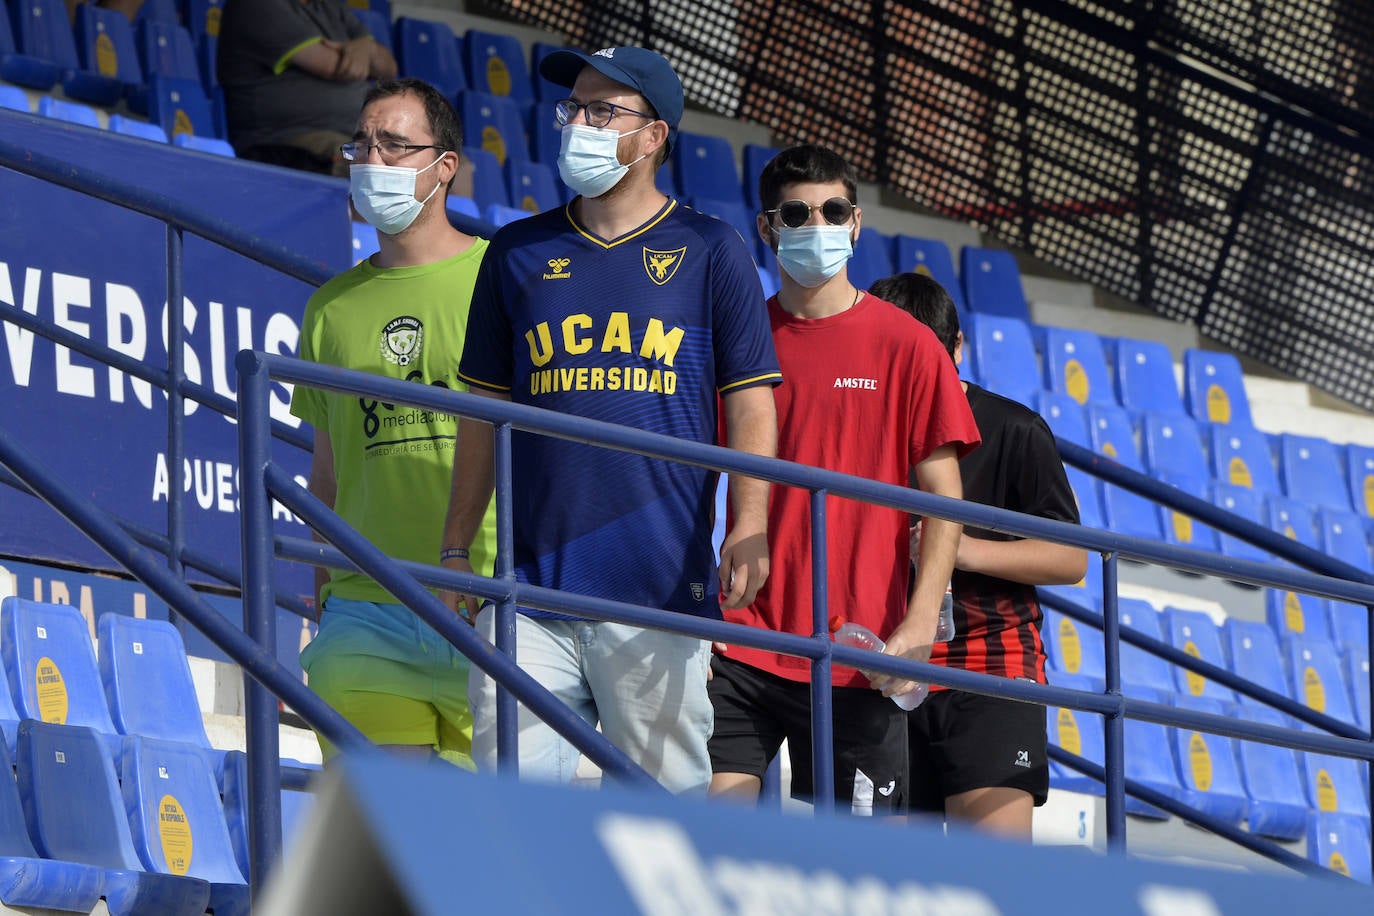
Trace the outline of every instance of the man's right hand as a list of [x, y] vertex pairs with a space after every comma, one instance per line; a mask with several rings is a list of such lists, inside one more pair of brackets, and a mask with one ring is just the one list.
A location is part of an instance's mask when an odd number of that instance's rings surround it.
[[[470, 624], [474, 621], [483, 599], [475, 595], [459, 593], [447, 590], [440, 590], [440, 598], [448, 608], [462, 619]], [[468, 573], [474, 572], [469, 559], [450, 558], [442, 561], [441, 565], [446, 569]]]

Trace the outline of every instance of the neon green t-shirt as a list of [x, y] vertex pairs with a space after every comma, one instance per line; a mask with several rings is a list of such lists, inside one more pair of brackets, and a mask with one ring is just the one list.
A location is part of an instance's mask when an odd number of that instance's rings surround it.
[[[334, 510], [390, 557], [437, 565], [450, 490], [457, 425], [457, 416], [298, 386], [293, 393], [290, 412], [328, 434], [334, 455], [337, 490]], [[464, 343], [471, 293], [488, 241], [479, 238], [467, 251], [438, 263], [412, 267], [378, 269], [365, 260], [320, 287], [306, 305], [298, 353], [302, 359], [465, 391], [456, 374]], [[357, 572], [333, 569], [323, 596], [393, 604], [397, 600], [373, 580]], [[474, 571], [490, 576], [496, 552], [494, 506], [489, 508], [482, 528], [470, 549]]]

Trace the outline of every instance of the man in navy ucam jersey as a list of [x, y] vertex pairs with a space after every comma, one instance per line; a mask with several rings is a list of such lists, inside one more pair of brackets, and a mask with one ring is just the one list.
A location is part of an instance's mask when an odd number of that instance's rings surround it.
[[[757, 272], [739, 234], [726, 224], [683, 207], [657, 190], [653, 177], [675, 140], [684, 105], [681, 83], [664, 57], [642, 48], [616, 47], [594, 53], [557, 51], [541, 62], [541, 74], [571, 91], [553, 112], [562, 129], [559, 173], [579, 195], [568, 206], [509, 224], [496, 234], [478, 277], [459, 375], [476, 393], [714, 445], [721, 403], [730, 446], [770, 457], [776, 449], [776, 419], [771, 388], [781, 380]], [[767, 482], [731, 477], [734, 526], [723, 541], [718, 568], [711, 547], [715, 475], [701, 469], [518, 431], [513, 436], [514, 563], [519, 581], [709, 618], [750, 603], [767, 575]], [[609, 622], [593, 622], [521, 607], [517, 625], [518, 663], [672, 791], [703, 793], [711, 776], [706, 744], [714, 723], [706, 688], [710, 646], [696, 639]], [[442, 560], [448, 568], [468, 570], [465, 555], [493, 488], [493, 439], [490, 425], [462, 420]], [[571, 745], [520, 707], [520, 775], [563, 782], [573, 777], [579, 756]], [[488, 769], [496, 763], [495, 684], [476, 668], [468, 687], [475, 718], [474, 759]], [[478, 612], [474, 624], [488, 639], [494, 635], [494, 610]]]

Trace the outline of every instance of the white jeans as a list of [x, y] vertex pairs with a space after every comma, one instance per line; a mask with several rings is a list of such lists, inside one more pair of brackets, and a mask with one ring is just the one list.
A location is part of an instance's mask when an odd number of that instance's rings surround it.
[[[517, 614], [517, 661], [520, 667], [590, 724], [600, 724], [603, 734], [671, 792], [704, 794], [712, 776], [707, 744], [713, 728], [713, 708], [705, 688], [711, 647], [700, 639], [615, 623], [540, 619]], [[567, 783], [574, 777], [580, 756], [575, 747], [520, 704], [518, 708], [520, 778]], [[496, 682], [474, 664], [469, 677], [469, 700], [474, 716], [473, 759], [481, 769], [496, 769]], [[477, 632], [494, 642], [495, 610], [489, 604], [475, 619]]]

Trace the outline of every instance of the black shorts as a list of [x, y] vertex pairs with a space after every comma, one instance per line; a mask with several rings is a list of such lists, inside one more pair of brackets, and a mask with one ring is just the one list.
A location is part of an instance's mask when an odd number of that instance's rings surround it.
[[[808, 801], [813, 794], [810, 684], [789, 680], [716, 654], [712, 660], [713, 677], [707, 688], [715, 711], [715, 729], [708, 746], [714, 773], [744, 773], [761, 779], [785, 738], [789, 744], [792, 768], [791, 797]], [[874, 689], [833, 688], [834, 758], [834, 793], [839, 809], [861, 815], [896, 813], [905, 809], [908, 764], [906, 713]]]
[[908, 714], [910, 766], [910, 808], [914, 811], [943, 812], [945, 798], [975, 789], [1005, 787], [1020, 789], [1031, 795], [1037, 807], [1046, 803], [1049, 785], [1045, 712], [1042, 706], [954, 690], [933, 691], [922, 705]]

